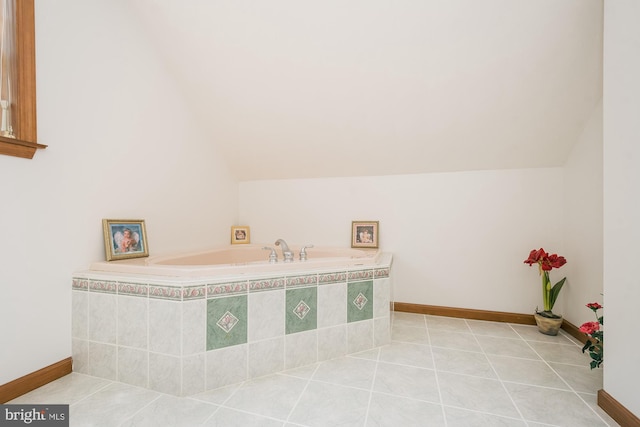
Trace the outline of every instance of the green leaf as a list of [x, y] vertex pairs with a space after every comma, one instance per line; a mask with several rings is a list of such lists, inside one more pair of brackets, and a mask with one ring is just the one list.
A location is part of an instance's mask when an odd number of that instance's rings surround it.
[[550, 310], [552, 309], [559, 294], [566, 280], [566, 277], [565, 277], [554, 285], [550, 290], [549, 293], [549, 302]]
[[582, 349], [582, 353], [583, 353], [588, 349], [590, 348], [592, 344], [590, 340], [587, 340], [583, 348]]

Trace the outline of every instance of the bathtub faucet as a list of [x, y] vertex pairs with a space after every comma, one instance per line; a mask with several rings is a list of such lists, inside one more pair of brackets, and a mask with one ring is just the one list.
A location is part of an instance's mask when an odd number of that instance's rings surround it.
[[265, 247], [261, 248], [264, 250], [269, 250], [271, 251], [269, 257], [269, 263], [276, 263], [277, 261], [277, 254], [274, 248], [265, 246]]
[[275, 243], [276, 246], [282, 246], [282, 250], [284, 259], [284, 262], [292, 262], [294, 258], [293, 252], [291, 251], [286, 242], [282, 239], [278, 239]]

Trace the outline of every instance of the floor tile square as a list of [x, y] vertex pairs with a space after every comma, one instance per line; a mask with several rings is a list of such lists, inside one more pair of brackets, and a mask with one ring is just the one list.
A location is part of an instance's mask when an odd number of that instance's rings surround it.
[[539, 356], [533, 349], [528, 342], [519, 338], [514, 339], [512, 338], [494, 337], [488, 336], [477, 336], [478, 340], [484, 352], [488, 354], [533, 359], [540, 360]]
[[510, 383], [504, 384], [510, 395], [525, 419], [530, 421], [561, 426], [600, 427], [606, 426], [603, 420], [598, 417], [588, 404], [575, 393], [569, 391]]
[[442, 372], [438, 372], [438, 381], [442, 398], [442, 403], [447, 406], [453, 406], [458, 408], [479, 411], [501, 416], [512, 417], [519, 417], [519, 414], [509, 396], [500, 381], [472, 376], [455, 374]]
[[263, 416], [285, 420], [295, 405], [306, 386], [308, 381], [303, 379], [288, 376], [278, 375], [274, 375], [266, 377], [260, 378], [243, 383], [223, 405], [233, 409], [241, 410]]
[[235, 410], [227, 408], [220, 408], [201, 426], [206, 427], [280, 427], [284, 424], [281, 420], [277, 420], [257, 415]]
[[445, 317], [439, 316], [427, 315], [426, 317], [427, 327], [430, 331], [435, 330], [446, 332], [452, 332], [471, 333], [471, 330], [467, 324], [465, 319]]
[[374, 383], [373, 390], [378, 392], [417, 399], [431, 402], [440, 403], [440, 399], [434, 370], [379, 362]]
[[455, 373], [497, 379], [496, 374], [485, 354], [481, 353], [444, 348], [435, 347], [432, 349], [435, 366], [437, 371], [445, 371]]
[[369, 390], [370, 390], [372, 385], [376, 369], [376, 362], [370, 360], [347, 357], [321, 362], [312, 378], [314, 380]]
[[542, 361], [515, 358], [509, 357], [490, 355], [489, 360], [502, 381], [514, 382], [568, 390], [569, 388], [564, 380], [546, 363]]
[[425, 368], [429, 368], [433, 369], [433, 358], [430, 346], [411, 343], [393, 342], [391, 344], [380, 348], [380, 353], [379, 360], [385, 362]]
[[440, 347], [461, 350], [481, 352], [482, 350], [474, 335], [470, 333], [463, 333], [451, 332], [436, 330], [429, 330], [429, 336], [430, 342], [433, 347]]
[[392, 341], [405, 342], [415, 343], [420, 344], [429, 344], [429, 340], [427, 331], [426, 327], [418, 327], [399, 325], [392, 324], [391, 337]]
[[140, 410], [135, 415], [118, 426], [121, 427], [156, 427], [161, 426], [184, 427], [190, 427], [201, 424], [209, 418], [218, 408], [214, 405], [190, 399], [183, 399], [173, 396], [163, 395]]
[[314, 427], [353, 426], [362, 426], [367, 412], [370, 393], [367, 391], [315, 381], [311, 381], [289, 418], [288, 422]]
[[487, 427], [528, 427], [527, 423], [521, 419], [504, 417], [480, 412], [464, 410], [459, 408], [445, 407], [446, 418], [447, 422], [447, 427], [474, 427], [478, 426]]
[[565, 380], [574, 391], [595, 394], [601, 389], [603, 388], [603, 373], [601, 369], [591, 369], [587, 366], [579, 366], [549, 362], [550, 366]]
[[389, 427], [428, 426], [432, 427], [445, 426], [442, 405], [416, 400], [387, 395], [374, 392], [371, 397], [367, 418], [366, 427]]
[[521, 339], [519, 336], [514, 330], [509, 323], [497, 322], [474, 320], [467, 320], [467, 323], [473, 333], [477, 335], [507, 338]]
[[587, 354], [583, 354], [580, 347], [576, 345], [565, 345], [553, 343], [539, 342], [530, 342], [530, 344], [537, 353], [545, 360], [549, 362], [553, 362], [578, 365], [581, 366], [589, 366], [591, 359]]

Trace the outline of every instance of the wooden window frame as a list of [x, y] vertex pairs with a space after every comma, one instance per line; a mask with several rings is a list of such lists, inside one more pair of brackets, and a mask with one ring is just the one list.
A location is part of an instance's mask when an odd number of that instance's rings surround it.
[[18, 73], [17, 80], [17, 107], [14, 113], [17, 117], [13, 126], [16, 138], [0, 137], [0, 154], [30, 159], [34, 156], [37, 149], [43, 149], [48, 146], [37, 143], [36, 96], [35, 38], [35, 21], [34, 0], [17, 0], [15, 5], [16, 9], [16, 56]]

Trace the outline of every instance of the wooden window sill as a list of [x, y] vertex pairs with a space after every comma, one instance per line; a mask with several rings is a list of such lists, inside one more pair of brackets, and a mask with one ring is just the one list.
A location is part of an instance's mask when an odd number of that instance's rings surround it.
[[37, 149], [44, 149], [48, 147], [41, 144], [0, 136], [0, 154], [24, 158], [31, 159], [33, 158]]

